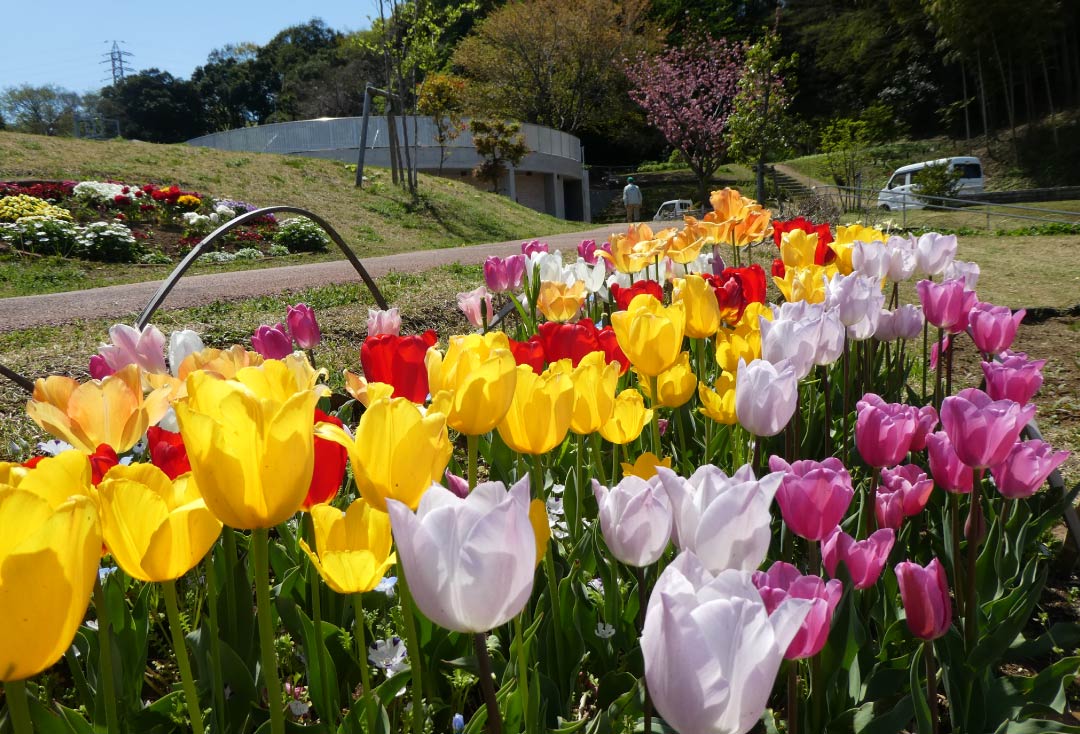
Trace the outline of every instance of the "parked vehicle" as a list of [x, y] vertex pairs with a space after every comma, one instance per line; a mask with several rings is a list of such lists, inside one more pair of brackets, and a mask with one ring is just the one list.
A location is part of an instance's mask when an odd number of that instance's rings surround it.
[[654, 221], [675, 220], [682, 220], [684, 216], [696, 214], [691, 200], [670, 200], [661, 204], [653, 218]]
[[879, 193], [877, 206], [885, 210], [922, 209], [927, 205], [928, 201], [916, 195], [920, 187], [919, 181], [920, 175], [929, 165], [948, 165], [952, 170], [961, 172], [958, 181], [958, 193], [963, 194], [981, 193], [984, 189], [984, 177], [980, 160], [976, 157], [967, 156], [938, 159], [907, 165], [897, 169], [892, 175], [885, 187]]

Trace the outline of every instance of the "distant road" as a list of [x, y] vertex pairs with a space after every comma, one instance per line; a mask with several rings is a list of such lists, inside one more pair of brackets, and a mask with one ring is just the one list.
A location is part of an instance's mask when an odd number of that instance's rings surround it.
[[[162, 304], [163, 309], [187, 308], [224, 300], [238, 300], [333, 284], [360, 281], [359, 276], [346, 259], [338, 261], [183, 277]], [[60, 293], [0, 299], [0, 332], [67, 323], [87, 319], [111, 319], [132, 323], [158, 289], [160, 280]], [[521, 239], [506, 242], [418, 251], [364, 259], [362, 263], [371, 275], [376, 278], [392, 272], [415, 272], [452, 263], [481, 264], [489, 255], [504, 256], [520, 252]], [[612, 224], [596, 229], [534, 238], [548, 243], [552, 250], [558, 249], [576, 258], [576, 247], [584, 239], [607, 240], [611, 233], [619, 231], [626, 225]]]

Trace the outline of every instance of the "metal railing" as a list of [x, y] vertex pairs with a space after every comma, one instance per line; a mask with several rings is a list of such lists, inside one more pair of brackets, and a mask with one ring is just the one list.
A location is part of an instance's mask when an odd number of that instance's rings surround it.
[[[978, 215], [985, 214], [986, 228], [991, 229], [991, 217], [1023, 220], [1054, 224], [1080, 225], [1080, 212], [985, 201], [972, 198], [949, 197], [909, 192], [898, 192], [893, 195], [902, 201], [921, 202], [932, 202], [934, 211], [946, 211], [965, 212]], [[811, 187], [813, 192], [835, 191], [841, 207], [853, 211], [885, 210], [883, 206], [878, 205], [878, 197], [882, 190], [869, 188], [832, 185]], [[922, 211], [926, 207], [899, 206], [889, 210], [901, 212], [901, 226], [907, 228], [907, 215], [909, 211]], [[1070, 218], [1063, 219], [1052, 216], [1034, 216], [1025, 212], [1033, 212], [1045, 215], [1059, 215]], [[978, 211], [972, 211], [972, 207], [984, 207]]]

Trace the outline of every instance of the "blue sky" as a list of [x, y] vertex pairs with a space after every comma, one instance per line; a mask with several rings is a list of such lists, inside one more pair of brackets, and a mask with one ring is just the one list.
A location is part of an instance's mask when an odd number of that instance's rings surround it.
[[229, 43], [246, 42], [265, 43], [284, 28], [319, 16], [334, 30], [357, 30], [370, 27], [370, 18], [378, 16], [378, 0], [333, 0], [307, 3], [302, 0], [223, 0], [219, 3], [115, 0], [13, 0], [4, 3], [3, 41], [0, 45], [0, 89], [25, 83], [35, 85], [54, 84], [80, 93], [99, 90], [111, 72], [105, 61], [113, 40], [125, 42], [119, 46], [133, 55], [127, 59], [135, 70], [155, 67], [187, 79], [196, 67], [205, 63], [208, 53]]

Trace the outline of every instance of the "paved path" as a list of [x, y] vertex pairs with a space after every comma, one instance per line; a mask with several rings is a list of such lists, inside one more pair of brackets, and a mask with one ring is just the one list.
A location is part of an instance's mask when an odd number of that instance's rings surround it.
[[[174, 309], [198, 306], [221, 300], [238, 300], [331, 284], [360, 281], [360, 276], [345, 259], [338, 261], [183, 277], [162, 304], [163, 308]], [[65, 323], [85, 319], [110, 319], [133, 322], [159, 287], [160, 280], [61, 293], [0, 299], [0, 332]], [[362, 259], [365, 267], [375, 279], [394, 271], [419, 271], [450, 263], [479, 264], [491, 255], [504, 256], [520, 252], [521, 239], [507, 242], [412, 252]], [[613, 224], [597, 229], [537, 238], [566, 253], [573, 253], [582, 239], [594, 239], [601, 242], [626, 225]]]

